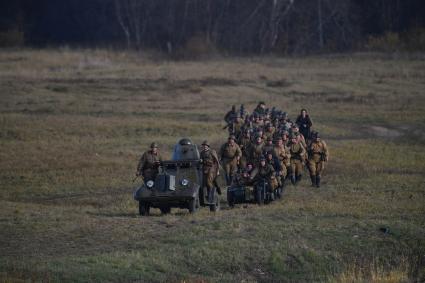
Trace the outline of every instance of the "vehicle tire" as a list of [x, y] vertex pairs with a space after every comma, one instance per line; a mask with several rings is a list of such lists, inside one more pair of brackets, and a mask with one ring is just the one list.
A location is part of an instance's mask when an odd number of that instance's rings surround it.
[[227, 200], [229, 207], [233, 208], [235, 204], [235, 203], [232, 193], [231, 194], [228, 190], [227, 195]]
[[139, 214], [142, 216], [148, 216], [149, 214], [150, 208], [150, 204], [142, 201], [139, 201]]
[[171, 207], [167, 206], [163, 207], [160, 208], [162, 214], [169, 214], [171, 211]]
[[263, 205], [264, 203], [264, 195], [261, 188], [257, 187], [256, 190], [256, 200], [258, 205]]
[[199, 206], [198, 201], [199, 203], [199, 199], [200, 198], [196, 197], [192, 199], [191, 199], [188, 204], [188, 207], [189, 213], [195, 213], [197, 210]]
[[213, 212], [219, 211], [220, 209], [220, 201], [218, 196], [216, 195], [214, 204], [210, 205], [209, 208], [210, 206], [210, 211]]

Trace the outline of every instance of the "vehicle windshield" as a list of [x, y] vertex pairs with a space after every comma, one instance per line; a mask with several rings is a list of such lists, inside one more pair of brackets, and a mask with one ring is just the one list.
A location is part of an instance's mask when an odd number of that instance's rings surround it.
[[189, 162], [168, 163], [164, 163], [161, 167], [161, 173], [164, 173], [175, 176], [177, 182], [181, 182], [181, 180], [185, 179], [189, 180], [198, 184], [200, 184], [201, 177], [200, 174], [200, 170], [198, 170], [199, 164], [198, 166], [197, 162], [191, 161], [187, 161]]

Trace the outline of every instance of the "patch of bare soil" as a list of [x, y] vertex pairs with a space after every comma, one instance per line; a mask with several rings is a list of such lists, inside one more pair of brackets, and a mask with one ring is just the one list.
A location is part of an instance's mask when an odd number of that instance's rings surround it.
[[385, 138], [397, 138], [402, 136], [405, 134], [401, 131], [396, 129], [391, 129], [386, 127], [380, 126], [370, 126], [367, 130], [369, 134], [372, 134], [373, 136]]

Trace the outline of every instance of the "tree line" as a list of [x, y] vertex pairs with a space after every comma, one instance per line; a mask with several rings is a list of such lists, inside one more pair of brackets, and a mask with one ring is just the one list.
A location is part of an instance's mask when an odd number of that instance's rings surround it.
[[396, 35], [395, 41], [418, 41], [421, 48], [425, 40], [425, 2], [420, 0], [224, 0], [79, 0], [67, 1], [45, 0], [14, 0], [0, 3], [0, 45], [14, 44], [14, 40], [21, 45], [36, 46], [71, 45], [89, 47], [112, 47], [138, 49], [155, 49], [172, 54], [184, 50], [203, 52], [216, 51], [238, 54], [266, 54], [270, 53], [287, 54], [301, 54], [319, 52], [336, 52], [356, 50], [369, 43], [371, 38], [384, 38], [384, 43], [389, 34]]

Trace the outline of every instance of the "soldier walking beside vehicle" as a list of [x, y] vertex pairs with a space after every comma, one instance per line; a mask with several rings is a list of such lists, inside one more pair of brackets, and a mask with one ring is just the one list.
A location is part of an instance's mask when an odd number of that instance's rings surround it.
[[[210, 145], [208, 141], [204, 141], [202, 144], [202, 150], [200, 156], [202, 163], [202, 170], [203, 174], [202, 181], [202, 188], [207, 188], [207, 194], [208, 202], [212, 203], [214, 202], [215, 184], [216, 184], [215, 180], [218, 174], [219, 170], [219, 160], [216, 151], [210, 148]], [[203, 196], [201, 199], [203, 200]]]
[[241, 158], [242, 154], [241, 150], [239, 146], [236, 142], [236, 137], [232, 135], [228, 137], [228, 141], [222, 145], [220, 150], [219, 157], [223, 165], [225, 173], [226, 184], [229, 185], [231, 184], [231, 180], [237, 170], [239, 159]]
[[159, 168], [161, 161], [162, 163], [162, 158], [159, 152], [157, 143], [153, 142], [150, 147], [151, 149], [143, 153], [140, 159], [137, 167], [136, 176], [138, 176], [142, 175], [143, 178], [145, 182], [149, 181], [150, 180], [155, 180], [155, 178], [158, 173]]
[[319, 133], [315, 133], [312, 137], [313, 140], [308, 150], [309, 154], [309, 158], [308, 163], [312, 185], [318, 188], [320, 187], [321, 175], [322, 170], [323, 172], [324, 167], [324, 163], [328, 161], [329, 155], [328, 149], [326, 144], [320, 137]]

